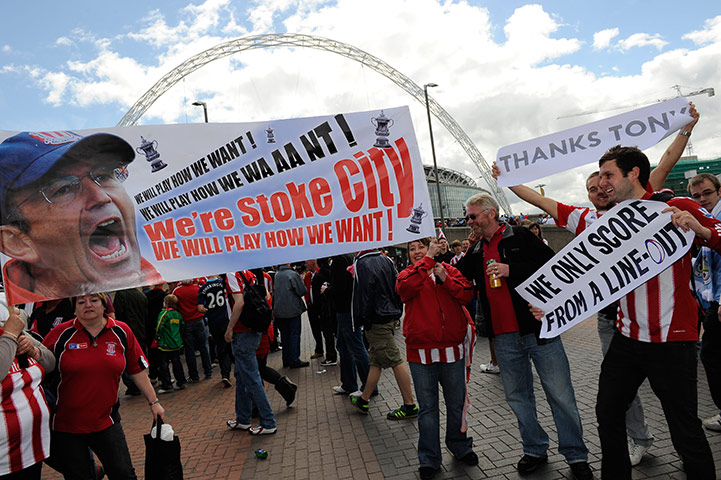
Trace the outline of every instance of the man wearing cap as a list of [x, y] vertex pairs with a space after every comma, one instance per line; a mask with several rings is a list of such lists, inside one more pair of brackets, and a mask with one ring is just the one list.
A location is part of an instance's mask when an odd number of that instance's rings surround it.
[[128, 175], [127, 166], [136, 155], [129, 143], [114, 135], [102, 133], [82, 137], [72, 132], [22, 132], [0, 143], [0, 211], [2, 218], [0, 229], [0, 252], [10, 258], [2, 268], [10, 304], [31, 302], [140, 285], [162, 283], [162, 279], [153, 266], [141, 257], [137, 239], [134, 207], [122, 184]]

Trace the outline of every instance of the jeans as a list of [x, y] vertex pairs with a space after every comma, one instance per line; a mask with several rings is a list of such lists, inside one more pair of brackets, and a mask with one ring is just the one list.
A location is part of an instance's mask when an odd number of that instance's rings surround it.
[[566, 459], [569, 464], [586, 461], [588, 450], [583, 441], [583, 432], [570, 375], [570, 368], [560, 337], [548, 340], [539, 345], [534, 334], [521, 336], [519, 332], [500, 334], [495, 337], [495, 348], [507, 403], [515, 413], [519, 424], [524, 453], [536, 457], [544, 455], [549, 445], [549, 437], [538, 422], [531, 364], [532, 360], [538, 374], [553, 415], [558, 434], [559, 451]]
[[95, 478], [91, 457], [88, 453], [89, 448], [97, 455], [106, 472], [109, 479], [137, 479], [122, 427], [119, 422], [99, 432], [83, 434], [66, 433], [53, 431], [51, 435], [51, 455], [61, 469], [64, 478], [70, 480], [90, 480]]
[[300, 347], [301, 325], [301, 316], [283, 319], [275, 317], [274, 322], [280, 332], [283, 347], [282, 352], [282, 359], [283, 367], [289, 367], [300, 363]]
[[173, 387], [168, 363], [172, 364], [173, 371], [174, 377], [175, 375], [176, 386], [180, 387], [186, 384], [187, 382], [180, 357], [180, 350], [176, 350], [174, 351], [159, 351], [160, 358], [159, 369], [159, 376], [162, 389], [169, 390]]
[[212, 367], [208, 350], [208, 334], [203, 320], [199, 320], [191, 323], [186, 323], [183, 337], [185, 352], [186, 362], [188, 369], [188, 375], [191, 380], [198, 381], [199, 377], [195, 354], [196, 347], [200, 352], [201, 360], [206, 379], [212, 377]]
[[625, 435], [625, 411], [641, 383], [647, 378], [653, 391], [660, 400], [668, 424], [672, 442], [682, 461], [688, 479], [715, 479], [714, 460], [700, 420], [697, 416], [697, 362], [696, 342], [677, 342], [651, 343], [632, 340], [616, 332], [601, 367], [596, 408], [602, 455], [602, 479], [631, 480], [631, 467]]
[[701, 345], [701, 359], [706, 372], [708, 384], [712, 399], [717, 407], [721, 410], [721, 321], [718, 316], [718, 304], [712, 303], [711, 307], [708, 311], [703, 322], [704, 328]]
[[[626, 431], [628, 436], [637, 444], [647, 447], [653, 443], [654, 439], [646, 424], [643, 409], [639, 395], [637, 392], [626, 413]], [[602, 353], [604, 358], [608, 350], [614, 334], [617, 330], [615, 324], [615, 317], [606, 316], [601, 311], [597, 315], [597, 328], [601, 344]]]
[[439, 410], [439, 397], [438, 384], [442, 388], [445, 401], [447, 420], [445, 442], [447, 447], [456, 458], [462, 458], [472, 451], [472, 445], [473, 439], [460, 431], [466, 393], [465, 370], [465, 359], [450, 363], [441, 363], [423, 364], [413, 362], [409, 364], [416, 395], [419, 405], [418, 428], [419, 432], [418, 451], [419, 467], [439, 468], [442, 463], [442, 457], [440, 443]]
[[363, 333], [361, 327], [353, 329], [350, 313], [337, 313], [338, 330], [337, 339], [337, 348], [340, 356], [341, 386], [346, 392], [355, 392], [358, 388], [356, 373], [360, 377], [362, 384], [360, 390], [363, 390], [369, 371], [369, 364], [368, 353], [363, 341]]
[[252, 408], [253, 404], [258, 408], [260, 425], [265, 428], [276, 428], [276, 423], [273, 412], [268, 401], [260, 375], [255, 353], [259, 345], [261, 336], [260, 332], [242, 332], [233, 334], [232, 348], [235, 360], [235, 376], [236, 380], [235, 405], [236, 422], [245, 425], [251, 425]]
[[224, 321], [225, 322], [209, 322], [209, 330], [215, 342], [215, 347], [221, 374], [221, 378], [230, 378], [230, 372], [231, 366], [234, 361], [231, 344], [225, 341], [224, 335], [227, 328], [228, 322]]

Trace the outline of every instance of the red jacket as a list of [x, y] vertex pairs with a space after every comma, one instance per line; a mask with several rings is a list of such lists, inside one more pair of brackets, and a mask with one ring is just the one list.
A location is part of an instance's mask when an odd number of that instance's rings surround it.
[[[457, 269], [443, 262], [447, 275], [446, 281], [438, 285], [429, 274], [436, 262], [431, 258], [426, 256], [415, 264], [408, 267], [398, 275], [396, 289], [405, 305], [405, 317], [403, 323], [403, 333], [406, 341], [408, 362], [430, 363], [434, 361], [449, 362], [462, 358], [462, 345], [471, 319], [464, 305], [470, 302], [473, 296], [473, 285]], [[447, 350], [448, 346], [456, 349], [454, 358], [450, 358], [453, 354]]]

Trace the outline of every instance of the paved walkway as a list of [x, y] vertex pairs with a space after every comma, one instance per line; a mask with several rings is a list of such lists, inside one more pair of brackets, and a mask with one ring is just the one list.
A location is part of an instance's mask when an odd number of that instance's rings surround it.
[[[269, 389], [269, 399], [279, 421], [276, 435], [253, 437], [244, 432], [227, 430], [225, 420], [233, 418], [234, 389], [223, 389], [217, 372], [213, 379], [190, 386], [187, 390], [160, 396], [170, 422], [181, 440], [185, 479], [244, 479], [261, 478], [284, 479], [367, 479], [417, 479], [417, 424], [415, 420], [390, 421], [385, 418], [386, 412], [398, 406], [401, 397], [391, 371], [381, 377], [380, 394], [371, 404], [370, 416], [361, 416], [344, 396], [332, 395], [331, 386], [339, 384], [339, 367], [329, 367], [324, 374], [318, 360], [314, 360], [310, 368], [280, 371], [299, 385], [297, 401], [289, 408], [273, 388]], [[470, 433], [480, 460], [479, 467], [467, 467], [455, 461], [445, 449], [442, 479], [518, 479], [515, 466], [522, 453], [515, 417], [505, 403], [499, 376], [478, 373], [478, 365], [488, 360], [487, 340], [479, 337], [470, 389], [473, 408], [469, 415]], [[584, 436], [590, 451], [589, 462], [600, 479], [600, 447], [595, 422], [595, 402], [601, 357], [595, 319], [590, 319], [562, 335], [570, 362], [578, 404], [584, 427]], [[634, 479], [685, 479], [681, 463], [672, 446], [660, 404], [646, 383], [640, 388], [646, 416], [656, 440], [640, 465], [634, 468]], [[150, 429], [151, 420], [146, 402], [139, 397], [121, 397], [121, 413], [134, 464], [141, 479], [144, 462], [143, 434]], [[539, 420], [551, 437], [548, 465], [526, 478], [540, 480], [572, 478], [570, 470], [558, 451], [553, 420], [540, 385], [536, 382]], [[699, 417], [704, 418], [716, 413], [709, 394], [704, 371], [699, 361]], [[707, 432], [717, 467], [717, 474], [721, 479], [721, 433]], [[312, 351], [310, 328], [304, 318], [302, 344], [303, 358], [307, 359]], [[256, 460], [253, 451], [260, 448], [270, 452], [267, 460]], [[269, 364], [277, 368], [280, 364], [280, 353], [269, 356]], [[45, 466], [43, 478], [61, 478]], [[403, 343], [400, 333], [396, 339], [402, 347]]]

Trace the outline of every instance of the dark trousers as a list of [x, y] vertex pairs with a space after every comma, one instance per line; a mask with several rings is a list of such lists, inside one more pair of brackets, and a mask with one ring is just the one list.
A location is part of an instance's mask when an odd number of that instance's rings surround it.
[[325, 342], [325, 360], [330, 361], [337, 361], [336, 341], [337, 321], [334, 315], [328, 315], [324, 316], [321, 316], [322, 331]]
[[89, 447], [97, 455], [104, 468], [109, 480], [122, 479], [137, 479], [135, 473], [122, 427], [119, 422], [99, 432], [84, 434], [77, 434], [58, 432], [52, 432], [51, 441], [51, 455], [57, 463], [63, 475], [66, 480], [91, 480], [95, 478], [93, 470], [94, 466], [88, 451]]
[[632, 340], [616, 332], [604, 359], [601, 369], [596, 409], [602, 454], [602, 480], [631, 480], [631, 468], [626, 439], [625, 413], [643, 381], [647, 378], [652, 389], [661, 402], [668, 425], [673, 445], [681, 458], [688, 479], [715, 479], [715, 468], [712, 454], [697, 413], [697, 363], [696, 342], [678, 342], [650, 343]]
[[40, 480], [42, 471], [42, 461], [35, 464], [20, 471], [0, 476], [0, 480]]
[[260, 375], [262, 380], [269, 383], [269, 384], [276, 385], [282, 376], [279, 372], [271, 367], [267, 366], [267, 356], [263, 357], [264, 358], [257, 357], [257, 361]]
[[181, 350], [177, 350], [173, 351], [159, 351], [160, 358], [159, 365], [159, 377], [162, 389], [169, 390], [173, 387], [168, 363], [172, 363], [173, 373], [177, 386], [179, 387], [187, 383], [182, 363], [180, 359], [180, 354]]
[[209, 328], [211, 336], [214, 340], [218, 362], [221, 373], [221, 378], [230, 379], [231, 367], [234, 363], [234, 357], [232, 351], [232, 344], [225, 341], [224, 335], [227, 328], [228, 322], [209, 322]]
[[706, 316], [703, 323], [704, 329], [701, 346], [701, 359], [705, 369], [711, 396], [717, 408], [721, 411], [721, 321], [718, 316], [718, 304], [713, 303]]
[[323, 355], [323, 336], [322, 321], [320, 316], [320, 312], [319, 308], [315, 305], [311, 305], [308, 309], [308, 316], [313, 338], [314, 338], [315, 344], [314, 353]]

